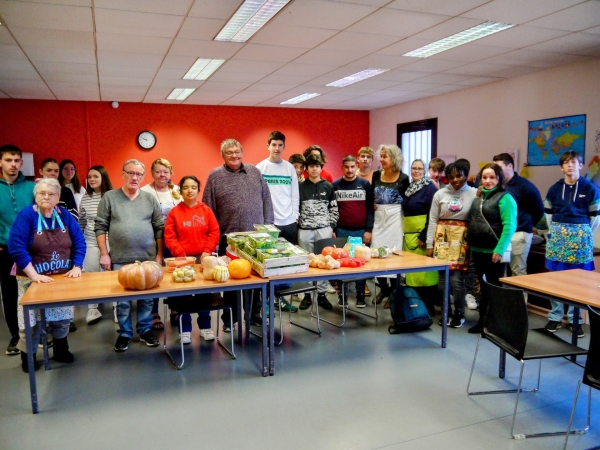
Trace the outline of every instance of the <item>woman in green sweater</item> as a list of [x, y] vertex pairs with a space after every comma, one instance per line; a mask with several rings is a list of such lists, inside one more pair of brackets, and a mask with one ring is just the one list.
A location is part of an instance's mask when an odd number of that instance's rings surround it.
[[[512, 237], [516, 230], [517, 218], [517, 205], [511, 194], [505, 191], [503, 171], [498, 164], [491, 163], [484, 166], [479, 175], [482, 187], [481, 194], [472, 204], [470, 212], [470, 219], [468, 231], [468, 238], [475, 264], [475, 269], [481, 285], [483, 286], [483, 276], [489, 284], [500, 286], [499, 278], [503, 276], [506, 264], [502, 262], [502, 257], [509, 245]], [[481, 333], [488, 303], [485, 293], [482, 292], [479, 305], [480, 317], [476, 325], [469, 329], [468, 333]]]

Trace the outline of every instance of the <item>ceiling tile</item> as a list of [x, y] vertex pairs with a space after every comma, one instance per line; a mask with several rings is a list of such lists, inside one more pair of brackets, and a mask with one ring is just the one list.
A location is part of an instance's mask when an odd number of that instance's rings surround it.
[[13, 98], [28, 98], [51, 99], [55, 99], [54, 95], [51, 92], [46, 85], [46, 84], [41, 81], [31, 80], [10, 80], [2, 79], [0, 82], [0, 90], [1, 90]]
[[426, 39], [435, 41], [436, 40], [442, 39], [471, 28], [482, 23], [482, 20], [462, 17], [454, 17], [425, 30], [413, 36], [416, 38]]
[[279, 25], [311, 27], [340, 30], [345, 29], [361, 19], [366, 15], [377, 10], [377, 7], [323, 0], [295, 0], [286, 7], [272, 19], [272, 23]]
[[285, 62], [268, 62], [256, 60], [232, 59], [226, 61], [218, 70], [218, 72], [234, 72], [238, 73], [243, 72], [250, 73], [254, 73], [266, 75], [276, 71], [280, 68], [285, 65]]
[[279, 45], [289, 47], [312, 48], [327, 40], [340, 31], [318, 28], [314, 28], [284, 25], [280, 25], [270, 22], [251, 38], [250, 42], [254, 44], [271, 44], [275, 43]]
[[0, 13], [9, 28], [14, 26], [19, 27], [42, 28], [60, 30], [84, 31], [93, 32], [92, 13], [91, 8], [85, 7], [58, 5], [39, 3], [32, 3], [17, 1], [10, 1], [2, 0], [0, 3]]
[[0, 45], [17, 45], [16, 41], [13, 38], [8, 30], [8, 28], [4, 26], [0, 26]]
[[510, 49], [473, 44], [469, 44], [456, 47], [446, 51], [437, 54], [430, 57], [432, 59], [436, 59], [452, 61], [456, 61], [471, 62], [485, 59], [508, 52]]
[[98, 51], [98, 62], [100, 65], [119, 66], [127, 66], [155, 68], [158, 69], [163, 58], [162, 55], [151, 54], [147, 53], [130, 53], [111, 51]]
[[46, 71], [41, 74], [44, 80], [49, 84], [53, 82], [78, 83], [90, 83], [98, 85], [98, 78], [96, 74], [79, 74], [69, 73], [64, 70], [60, 71]]
[[447, 93], [459, 90], [465, 89], [468, 87], [463, 85], [457, 85], [449, 84], [447, 85], [440, 85], [437, 87], [430, 89], [429, 92], [437, 93], [440, 94]]
[[53, 92], [56, 90], [63, 91], [71, 90], [75, 90], [83, 92], [94, 92], [98, 93], [98, 85], [97, 81], [92, 83], [84, 81], [80, 82], [74, 81], [69, 82], [66, 81], [62, 82], [49, 82], [48, 85]]
[[248, 87], [246, 91], [272, 92], [280, 93], [285, 92], [297, 86], [293, 84], [282, 84], [260, 83], [255, 83]]
[[533, 67], [546, 68], [562, 64], [565, 64], [582, 60], [587, 58], [581, 56], [564, 54], [558, 53], [538, 51], [526, 49], [519, 50], [516, 50], [487, 59], [485, 62]]
[[75, 31], [65, 30], [58, 30], [35, 28], [11, 27], [11, 30], [20, 46], [56, 47], [74, 49], [95, 50], [94, 37], [92, 32]]
[[397, 56], [401, 56], [406, 53], [421, 47], [429, 44], [434, 41], [430, 39], [421, 39], [413, 37], [409, 37], [385, 48], [375, 53], [377, 54]]
[[538, 27], [572, 31], [579, 31], [600, 25], [600, 1], [589, 1], [555, 13], [529, 23], [529, 25]]
[[140, 86], [148, 87], [152, 82], [152, 78], [144, 78], [122, 77], [118, 77], [106, 76], [101, 73], [100, 76], [100, 80], [101, 86], [133, 86], [142, 87]]
[[27, 56], [23, 52], [19, 46], [15, 45], [10, 45], [2, 44], [0, 47], [0, 60], [3, 64], [7, 60], [27, 60]]
[[472, 77], [465, 78], [461, 80], [454, 83], [454, 84], [468, 86], [474, 86], [488, 83], [502, 80], [505, 78], [499, 77], [494, 77], [474, 76], [470, 76]]
[[553, 39], [568, 34], [569, 32], [560, 30], [556, 30], [534, 27], [527, 25], [520, 25], [494, 34], [483, 38], [477, 41], [478, 44], [492, 46], [509, 48], [514, 49], [522, 48], [548, 40]]
[[398, 90], [411, 91], [415, 92], [419, 91], [423, 91], [436, 88], [439, 84], [429, 83], [423, 83], [420, 80], [412, 82], [408, 82], [395, 86]]
[[351, 67], [364, 69], [365, 68], [395, 69], [415, 62], [413, 58], [398, 56], [385, 55], [374, 53], [349, 63], [346, 67]]
[[224, 82], [235, 82], [252, 83], [256, 82], [260, 80], [266, 76], [266, 74], [257, 73], [231, 72], [226, 72], [216, 71], [209, 79], [213, 81]]
[[148, 78], [154, 77], [157, 71], [155, 66], [148, 67], [132, 66], [128, 66], [110, 65], [101, 63], [98, 68], [99, 73], [101, 76], [116, 77]]
[[533, 72], [541, 70], [542, 69], [538, 67], [518, 66], [513, 66], [508, 68], [488, 73], [489, 76], [498, 77], [505, 77], [509, 78], [524, 75]]
[[217, 19], [193, 17], [187, 17], [184, 22], [177, 36], [179, 38], [186, 39], [209, 40], [213, 40], [227, 21], [222, 19]]
[[583, 32], [588, 33], [596, 34], [600, 34], [600, 26], [596, 27], [594, 27], [583, 30]]
[[128, 34], [140, 36], [152, 36], [173, 38], [183, 23], [184, 18], [180, 16], [127, 11], [99, 8], [95, 8], [95, 13], [96, 31], [99, 32], [121, 34]]
[[388, 36], [375, 34], [351, 32], [343, 31], [318, 46], [316, 49], [352, 52], [356, 52], [364, 54], [368, 54], [384, 48], [398, 41], [398, 38], [394, 36]]
[[311, 77], [312, 78], [317, 77], [330, 72], [337, 68], [337, 66], [331, 65], [313, 65], [307, 64], [289, 63], [284, 66], [275, 72], [273, 73], [280, 75], [294, 75]]
[[419, 82], [433, 83], [438, 84], [452, 84], [465, 79], [466, 77], [465, 75], [461, 75], [445, 73], [435, 73], [437, 74], [429, 75], [420, 79], [419, 78]]
[[169, 55], [184, 56], [192, 56], [206, 58], [212, 58], [229, 59], [245, 45], [243, 43], [193, 40], [176, 38], [169, 52]]
[[194, 80], [181, 80], [183, 79], [176, 80], [161, 78], [156, 77], [151, 85], [154, 87], [170, 87], [171, 90], [175, 88], [197, 88], [201, 86], [206, 81]]
[[218, 104], [226, 100], [231, 97], [237, 93], [237, 91], [216, 91], [196, 90], [193, 94], [188, 97], [185, 101], [186, 104]]
[[217, 1], [211, 0], [195, 0], [191, 10], [190, 9], [189, 16], [194, 17], [199, 17], [223, 19], [228, 20], [235, 12], [243, 2], [243, 0], [221, 0]]
[[26, 69], [8, 69], [3, 65], [0, 69], [0, 79], [23, 80], [31, 80], [42, 81], [39, 74], [35, 70], [33, 67]]
[[0, 92], [0, 98], [11, 98], [8, 95], [1, 91]]
[[172, 41], [170, 38], [145, 36], [138, 36], [123, 34], [118, 34], [99, 32], [96, 34], [98, 51], [130, 52], [133, 53], [148, 53], [164, 55], [167, 53]]
[[92, 50], [70, 49], [55, 48], [37, 47], [31, 46], [33, 47], [24, 47], [23, 49], [28, 57], [35, 62], [39, 61], [54, 62], [78, 63], [87, 64], [96, 64], [96, 53]]
[[246, 88], [253, 83], [249, 82], [245, 82], [237, 81], [225, 82], [211, 79], [210, 79], [203, 83], [199, 90], [203, 92], [213, 91], [217, 91], [226, 92], [233, 95], [242, 90]]
[[434, 11], [438, 14], [452, 16], [459, 15], [488, 2], [490, 0], [454, 0], [450, 1], [428, 0], [395, 0], [385, 6], [388, 8], [395, 8], [410, 11], [414, 11], [427, 13], [433, 11]]
[[596, 55], [598, 50], [600, 47], [600, 34], [582, 33], [574, 33], [565, 36], [531, 46], [526, 49], [531, 50], [538, 50], [551, 52], [575, 54], [580, 55]]
[[295, 74], [288, 74], [274, 73], [267, 76], [261, 80], [261, 83], [265, 83], [284, 84], [289, 83], [298, 85], [306, 82], [316, 77], [312, 75], [308, 75], [304, 74], [303, 75]]
[[509, 68], [514, 67], [509, 65], [503, 64], [491, 64], [486, 61], [482, 62], [477, 62], [468, 64], [451, 69], [447, 70], [446, 73], [472, 75], [480, 76], [489, 74], [493, 72]]
[[[461, 14], [465, 17], [474, 18], [512, 24], [522, 24], [574, 5], [584, 0], [528, 0], [524, 2], [521, 0], [497, 0], [492, 1], [472, 10]], [[542, 25], [533, 25], [537, 27]], [[550, 26], [548, 28], [555, 28]]]
[[317, 48], [309, 51], [301, 56], [294, 60], [294, 63], [303, 64], [321, 64], [342, 66], [354, 61], [359, 58], [365, 56], [364, 54], [331, 50], [321, 50]]
[[413, 71], [401, 69], [397, 69], [378, 75], [378, 79], [382, 80], [397, 81], [398, 83], [403, 82], [410, 81], [422, 78], [431, 74], [429, 72], [425, 72]]
[[375, 31], [380, 34], [401, 37], [408, 37], [425, 30], [451, 18], [444, 15], [405, 11], [395, 9], [383, 8], [363, 19], [354, 25], [348, 28], [348, 31], [368, 33], [372, 33]]
[[[5, 59], [0, 57], [1, 61], [2, 59], [2, 64], [1, 68], [4, 70], [14, 70], [21, 71], [19, 70], [26, 71], [35, 70], [32, 64], [28, 60], [24, 59]], [[1, 56], [1, 50], [0, 53]], [[1, 77], [0, 80], [1, 82]]]
[[183, 80], [183, 76], [186, 74], [187, 70], [185, 69], [175, 69], [165, 68], [163, 65], [156, 74], [155, 79], [175, 81], [189, 81], [187, 80]]
[[194, 0], [170, 0], [168, 1], [160, 0], [94, 0], [94, 4], [96, 8], [102, 8], [120, 10], [143, 12], [172, 15], [185, 16], [190, 8]]
[[409, 58], [416, 61], [412, 63], [403, 67], [403, 69], [420, 72], [440, 72], [459, 67], [466, 63], [463, 61], [456, 61], [439, 59], [427, 58]]
[[239, 59], [255, 61], [289, 62], [306, 52], [306, 49], [271, 45], [264, 45], [247, 43], [236, 53], [235, 58]]
[[170, 54], [165, 57], [165, 58], [162, 64], [161, 68], [176, 69], [182, 69], [186, 71], [190, 69], [197, 59], [197, 57], [193, 56], [181, 56]]

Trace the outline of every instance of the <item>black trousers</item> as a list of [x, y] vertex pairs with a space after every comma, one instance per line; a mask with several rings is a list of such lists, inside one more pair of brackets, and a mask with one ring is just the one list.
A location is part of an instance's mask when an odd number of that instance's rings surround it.
[[497, 263], [492, 262], [492, 253], [485, 253], [476, 251], [472, 251], [472, 255], [475, 265], [475, 270], [481, 286], [481, 293], [479, 303], [480, 320], [484, 319], [489, 301], [485, 293], [483, 279], [485, 277], [487, 282], [496, 286], [501, 286], [499, 278], [503, 277], [506, 269], [506, 263], [497, 262]]
[[14, 263], [8, 252], [7, 248], [4, 248], [0, 253], [0, 285], [2, 293], [2, 299], [5, 318], [9, 330], [12, 336], [18, 336], [19, 332], [18, 325], [17, 311], [18, 299], [18, 289], [16, 277], [10, 274]]

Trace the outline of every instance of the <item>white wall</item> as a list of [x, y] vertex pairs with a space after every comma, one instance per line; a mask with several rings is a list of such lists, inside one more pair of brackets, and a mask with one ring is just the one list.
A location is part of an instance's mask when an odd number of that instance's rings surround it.
[[[512, 149], [519, 149], [520, 167], [527, 157], [528, 121], [570, 115], [587, 114], [586, 148], [586, 163], [583, 173], [587, 173], [587, 164], [595, 154], [594, 138], [596, 130], [600, 130], [600, 59], [594, 59], [544, 70], [507, 80], [371, 111], [370, 116], [370, 146], [376, 148], [383, 143], [396, 143], [396, 124], [438, 117], [438, 155], [455, 155], [469, 159], [472, 164], [472, 174], [477, 170], [479, 161], [491, 161], [493, 155]], [[562, 176], [558, 167], [529, 167], [530, 179], [540, 190], [543, 197], [550, 186]]]

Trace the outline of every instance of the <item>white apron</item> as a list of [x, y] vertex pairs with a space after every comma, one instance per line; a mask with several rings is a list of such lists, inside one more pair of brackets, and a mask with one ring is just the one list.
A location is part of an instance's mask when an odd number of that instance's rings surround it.
[[377, 209], [374, 216], [374, 224], [371, 242], [371, 247], [375, 248], [383, 246], [393, 247], [397, 250], [402, 250], [403, 246], [403, 213], [401, 204], [384, 204], [382, 205], [377, 205]]

